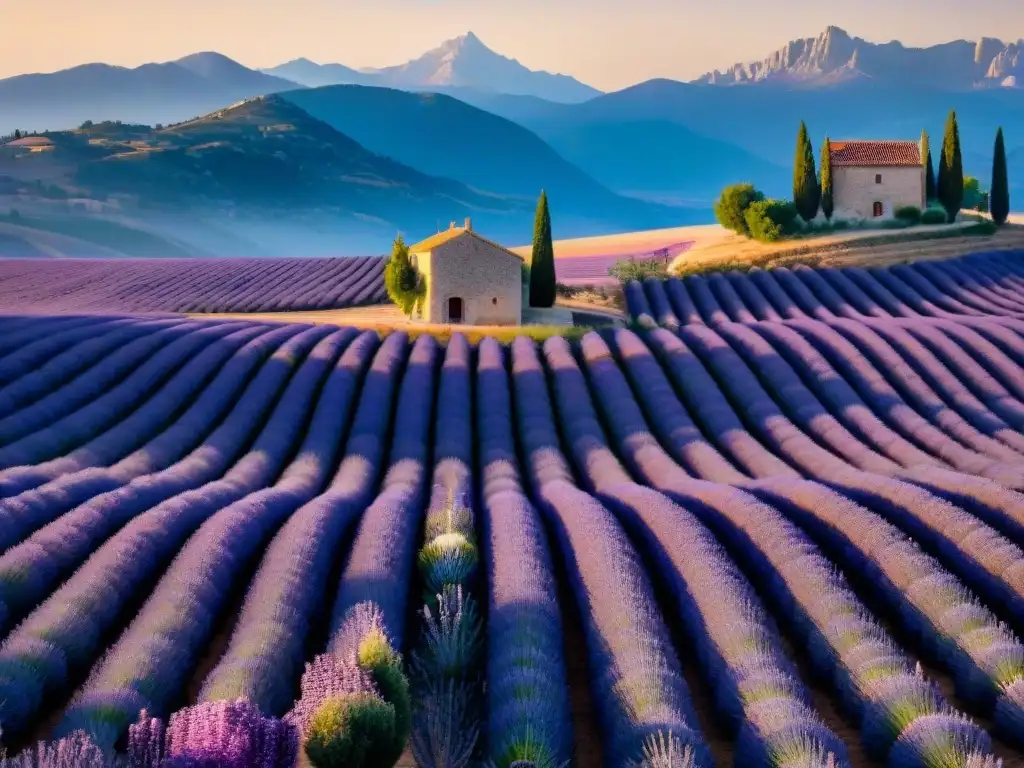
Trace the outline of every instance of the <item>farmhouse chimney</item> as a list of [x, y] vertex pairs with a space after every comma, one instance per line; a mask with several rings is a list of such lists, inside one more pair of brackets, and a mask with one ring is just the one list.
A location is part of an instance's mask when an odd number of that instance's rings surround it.
[[465, 220], [464, 224], [464, 228], [468, 231], [472, 231], [472, 222], [470, 217], [466, 217]]

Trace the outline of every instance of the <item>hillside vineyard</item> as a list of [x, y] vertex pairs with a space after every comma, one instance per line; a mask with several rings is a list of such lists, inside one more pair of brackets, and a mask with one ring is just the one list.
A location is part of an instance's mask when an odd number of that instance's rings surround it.
[[[0, 319], [0, 737], [12, 753], [45, 738], [87, 766], [106, 766], [116, 752], [136, 765], [294, 766], [302, 753], [316, 766], [393, 765], [407, 740], [418, 765], [557, 768], [562, 765], [663, 768], [699, 766], [1006, 768], [1024, 763], [1024, 264], [1019, 255], [992, 254], [876, 270], [785, 269], [632, 284], [627, 293], [638, 330], [607, 328], [570, 340], [450, 341], [333, 327], [149, 315], [6, 315]], [[393, 754], [358, 761], [329, 750], [333, 731], [371, 727], [342, 717], [345, 696], [378, 703], [399, 741]], [[402, 653], [411, 688], [395, 684], [393, 650]], [[411, 689], [410, 716], [398, 705]]]

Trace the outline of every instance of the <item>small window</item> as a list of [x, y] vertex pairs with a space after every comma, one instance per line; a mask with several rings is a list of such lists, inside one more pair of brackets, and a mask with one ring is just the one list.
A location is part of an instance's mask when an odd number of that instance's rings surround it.
[[875, 179], [875, 183], [877, 184], [881, 184], [882, 182], [882, 175], [880, 174], [876, 174]]
[[492, 300], [492, 305], [497, 305], [498, 301], [497, 297], [493, 297]]
[[416, 269], [418, 268], [417, 258], [417, 254], [410, 254], [410, 263], [413, 268]]
[[883, 206], [882, 202], [875, 201], [873, 205], [873, 217], [881, 217], [883, 214]]

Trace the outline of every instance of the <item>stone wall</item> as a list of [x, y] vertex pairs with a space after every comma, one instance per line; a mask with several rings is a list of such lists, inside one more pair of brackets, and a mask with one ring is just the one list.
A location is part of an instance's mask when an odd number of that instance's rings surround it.
[[422, 254], [417, 255], [417, 265], [427, 285], [423, 317], [424, 322], [444, 324], [448, 323], [448, 300], [454, 296], [463, 300], [463, 323], [474, 325], [521, 325], [522, 299], [522, 261], [516, 257], [469, 234], [465, 233], [433, 249], [429, 256]]
[[[834, 167], [832, 171], [835, 217], [849, 219], [858, 218], [870, 220], [874, 218], [873, 209], [875, 202], [882, 202], [882, 218], [891, 218], [898, 207], [913, 206], [923, 209], [926, 203], [925, 194], [924, 167], [915, 166], [899, 167]], [[881, 184], [876, 181], [877, 175], [881, 175]]]

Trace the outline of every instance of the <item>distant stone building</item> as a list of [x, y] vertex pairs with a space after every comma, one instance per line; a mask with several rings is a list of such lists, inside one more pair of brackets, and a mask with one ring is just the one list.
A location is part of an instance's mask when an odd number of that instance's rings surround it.
[[423, 277], [426, 287], [422, 313], [417, 319], [430, 323], [444, 324], [499, 325], [520, 325], [522, 314], [522, 267], [524, 259], [511, 251], [481, 236], [472, 230], [471, 221], [467, 218], [463, 227], [456, 227], [453, 221], [448, 229], [409, 247], [411, 261]]
[[912, 206], [922, 209], [926, 206], [925, 168], [922, 162], [920, 146], [916, 141], [832, 141], [830, 155], [833, 189], [834, 217], [849, 219], [868, 219], [891, 218], [899, 207]]

